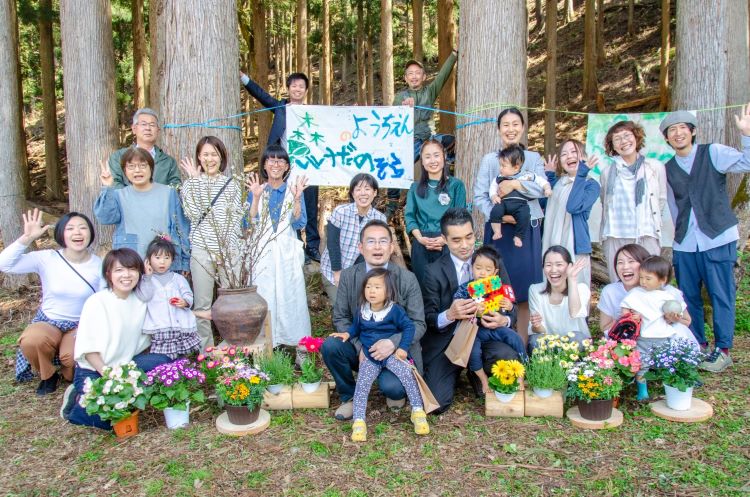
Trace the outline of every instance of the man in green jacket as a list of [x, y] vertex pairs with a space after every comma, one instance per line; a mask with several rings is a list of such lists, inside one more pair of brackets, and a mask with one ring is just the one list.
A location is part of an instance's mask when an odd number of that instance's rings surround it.
[[[168, 155], [155, 145], [159, 134], [158, 116], [155, 111], [149, 108], [141, 108], [134, 114], [131, 128], [135, 137], [135, 143], [130, 147], [140, 147], [150, 152], [154, 160], [153, 182], [171, 186], [177, 186], [181, 184], [181, 179], [175, 158]], [[122, 170], [120, 162], [121, 157], [129, 147], [125, 147], [114, 152], [109, 156], [108, 164], [114, 181], [113, 188], [122, 188], [130, 184]]]
[[[423, 64], [416, 60], [411, 60], [406, 63], [404, 79], [409, 88], [398, 92], [394, 99], [393, 105], [404, 105], [424, 107], [433, 107], [455, 64], [459, 53], [454, 49], [444, 63], [433, 81], [428, 85], [424, 86], [426, 75]], [[414, 111], [414, 161], [418, 159], [422, 144], [426, 140], [431, 137], [441, 141], [446, 148], [455, 139], [449, 135], [434, 134], [434, 111], [417, 107]], [[387, 190], [388, 200], [386, 215], [389, 221], [397, 207], [400, 195], [400, 190], [391, 188]]]

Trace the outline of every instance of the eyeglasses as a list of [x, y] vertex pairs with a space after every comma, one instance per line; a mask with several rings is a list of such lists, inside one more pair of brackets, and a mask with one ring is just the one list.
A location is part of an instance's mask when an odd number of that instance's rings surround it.
[[149, 164], [145, 163], [129, 163], [127, 164], [126, 165], [126, 170], [130, 171], [141, 170], [145, 170], [150, 168]]
[[157, 128], [159, 127], [157, 123], [139, 122], [136, 124], [140, 127], [145, 128]]
[[390, 239], [386, 238], [383, 238], [379, 239], [369, 239], [365, 240], [365, 245], [369, 248], [371, 248], [377, 246], [387, 246], [391, 244], [392, 242]]
[[286, 165], [287, 163], [285, 160], [281, 159], [266, 159], [266, 164], [270, 166], [282, 165]]

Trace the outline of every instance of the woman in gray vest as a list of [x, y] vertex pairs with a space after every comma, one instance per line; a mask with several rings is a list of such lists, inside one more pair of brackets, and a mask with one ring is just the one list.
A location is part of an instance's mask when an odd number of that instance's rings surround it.
[[737, 242], [739, 235], [737, 220], [731, 208], [726, 188], [726, 174], [750, 172], [750, 104], [743, 109], [740, 117], [735, 117], [736, 124], [742, 135], [741, 139], [742, 151], [720, 144], [696, 144], [696, 117], [688, 111], [672, 112], [660, 123], [660, 129], [669, 145], [675, 150], [675, 156], [665, 164], [669, 190], [669, 205], [675, 224], [675, 238], [673, 246], [673, 262], [679, 289], [683, 292], [692, 321], [690, 329], [703, 347], [708, 348], [705, 327], [701, 289], [705, 286], [712, 303], [715, 345], [700, 367], [711, 372], [721, 372], [733, 363], [728, 351], [732, 348], [735, 324], [735, 306], [736, 290], [733, 271], [737, 256]]

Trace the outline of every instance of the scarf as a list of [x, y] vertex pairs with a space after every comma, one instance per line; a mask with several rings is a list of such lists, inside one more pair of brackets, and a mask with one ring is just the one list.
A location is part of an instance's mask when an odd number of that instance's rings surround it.
[[[628, 171], [636, 177], [635, 198], [635, 207], [642, 203], [645, 193], [645, 178], [643, 174], [638, 174], [642, 171], [645, 158], [642, 154], [638, 154], [636, 161], [631, 166], [625, 165], [625, 166]], [[608, 179], [607, 190], [607, 195], [613, 195], [614, 189], [619, 171], [617, 165], [615, 165]]]

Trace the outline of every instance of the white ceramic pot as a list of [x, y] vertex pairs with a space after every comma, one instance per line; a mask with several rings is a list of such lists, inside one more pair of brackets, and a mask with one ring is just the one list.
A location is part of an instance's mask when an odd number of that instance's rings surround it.
[[517, 392], [509, 393], [502, 393], [495, 391], [494, 392], [496, 397], [500, 402], [507, 403], [511, 402], [514, 398]]
[[306, 383], [300, 382], [300, 384], [303, 390], [307, 393], [313, 393], [317, 391], [319, 387], [321, 382], [319, 380], [318, 382], [312, 383]]
[[667, 385], [664, 385], [666, 396], [666, 405], [671, 409], [681, 411], [689, 410], [691, 408], [692, 394], [693, 388], [689, 387], [684, 393], [675, 388]]
[[278, 395], [282, 390], [284, 386], [283, 384], [274, 384], [272, 385], [268, 385], [266, 388], [267, 391], [273, 395]]
[[184, 427], [189, 424], [189, 402], [188, 402], [186, 410], [181, 410], [173, 408], [164, 408], [164, 415], [167, 427], [170, 429], [175, 429]]
[[545, 388], [538, 388], [534, 387], [533, 390], [534, 395], [540, 398], [548, 398], [552, 395], [554, 391], [553, 389]]

